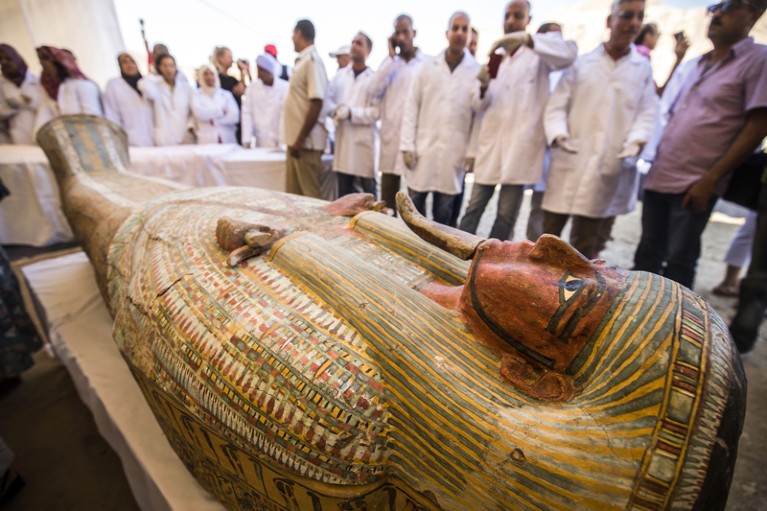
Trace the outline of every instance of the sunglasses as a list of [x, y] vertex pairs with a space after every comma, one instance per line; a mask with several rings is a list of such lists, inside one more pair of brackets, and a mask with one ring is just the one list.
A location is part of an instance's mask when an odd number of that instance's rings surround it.
[[755, 7], [746, 2], [741, 1], [743, 0], [728, 0], [723, 2], [718, 3], [707, 6], [707, 13], [710, 15], [714, 15], [718, 13], [722, 13], [723, 14], [734, 10], [742, 6], [751, 8], [755, 8]]
[[641, 22], [644, 18], [644, 11], [637, 11], [625, 10], [627, 11], [622, 10], [617, 13], [618, 18], [624, 21], [630, 21], [636, 18]]

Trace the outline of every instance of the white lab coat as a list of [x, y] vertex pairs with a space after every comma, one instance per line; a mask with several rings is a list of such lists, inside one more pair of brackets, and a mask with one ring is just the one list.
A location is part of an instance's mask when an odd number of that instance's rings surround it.
[[400, 151], [415, 151], [417, 158], [417, 164], [414, 170], [407, 169], [404, 175], [408, 188], [420, 192], [436, 192], [453, 195], [459, 193], [463, 185], [465, 157], [474, 155], [469, 150], [473, 121], [472, 95], [480, 65], [466, 49], [463, 59], [452, 73], [445, 60], [445, 50], [435, 57], [424, 62], [414, 78], [406, 102], [401, 131]]
[[154, 116], [154, 140], [156, 146], [166, 146], [193, 143], [193, 139], [187, 130], [192, 126], [191, 119], [191, 99], [193, 92], [187, 81], [177, 77], [172, 89], [161, 76], [147, 76], [140, 80], [138, 86], [143, 93], [145, 98], [152, 103]]
[[374, 76], [373, 87], [373, 95], [380, 100], [381, 121], [380, 126], [380, 155], [379, 168], [382, 173], [398, 175], [402, 175], [406, 168], [403, 161], [400, 149], [401, 129], [405, 105], [410, 86], [415, 75], [424, 61], [424, 56], [420, 50], [416, 50], [415, 56], [408, 62], [396, 55], [392, 57], [387, 56]]
[[240, 118], [240, 112], [233, 95], [229, 92], [219, 87], [215, 91], [213, 95], [209, 95], [202, 89], [195, 90], [191, 101], [192, 114], [194, 119], [194, 127], [198, 144], [215, 144], [219, 143], [230, 144], [236, 144], [236, 126]]
[[140, 95], [121, 77], [116, 77], [107, 82], [103, 97], [105, 114], [106, 118], [122, 127], [127, 132], [129, 146], [146, 147], [153, 146], [154, 128], [152, 105], [144, 96]]
[[17, 144], [35, 144], [35, 121], [41, 97], [44, 92], [40, 86], [39, 77], [28, 71], [20, 87], [0, 75], [0, 120], [9, 122], [9, 129], [7, 134], [9, 138], [8, 143]]
[[577, 45], [572, 41], [564, 41], [559, 33], [532, 34], [534, 48], [520, 47], [513, 55], [505, 57], [498, 70], [497, 78], [491, 81], [484, 97], [480, 99], [479, 81], [476, 86], [473, 99], [477, 109], [483, 116], [480, 128], [474, 173], [475, 182], [484, 185], [527, 185], [540, 181], [542, 176], [546, 143], [543, 121], [543, 113], [550, 95], [549, 73], [570, 66], [577, 58]]
[[593, 51], [578, 58], [573, 66], [565, 71], [550, 99], [545, 112], [544, 121], [547, 140], [551, 143], [559, 136], [566, 136], [578, 150], [577, 154], [566, 153], [562, 148], [551, 148], [551, 162], [542, 208], [550, 212], [597, 218], [606, 218], [630, 212], [635, 207], [638, 176], [633, 159], [619, 160], [617, 156], [625, 146], [633, 142], [646, 143], [652, 133], [658, 103], [649, 60], [639, 54], [632, 44], [630, 54], [614, 62], [601, 45]]
[[91, 80], [78, 78], [68, 78], [63, 81], [59, 87], [57, 95], [57, 99], [59, 115], [84, 114], [103, 116], [103, 112], [99, 88], [97, 84]]
[[375, 73], [368, 67], [355, 78], [353, 69], [351, 65], [338, 71], [329, 84], [325, 100], [325, 109], [331, 117], [338, 106], [345, 105], [351, 109], [351, 118], [343, 120], [336, 126], [333, 170], [347, 174], [368, 178], [374, 178], [376, 169], [376, 149], [378, 138], [378, 130], [376, 123], [380, 116], [379, 101], [373, 97], [372, 83]]
[[241, 127], [241, 134], [242, 144], [249, 147], [253, 136], [256, 140], [255, 147], [277, 147], [282, 143], [281, 136], [282, 108], [288, 88], [288, 82], [275, 77], [272, 86], [266, 86], [260, 79], [253, 80], [246, 90], [242, 100]]

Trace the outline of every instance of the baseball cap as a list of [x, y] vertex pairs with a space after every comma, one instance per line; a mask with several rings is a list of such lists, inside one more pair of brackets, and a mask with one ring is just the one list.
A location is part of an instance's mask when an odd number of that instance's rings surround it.
[[276, 59], [277, 55], [277, 49], [275, 45], [271, 44], [267, 44], [264, 48], [264, 52], [269, 54]]
[[351, 49], [349, 45], [344, 45], [340, 47], [335, 51], [331, 52], [328, 53], [331, 58], [335, 58], [340, 55], [349, 55], [350, 53], [350, 49]]

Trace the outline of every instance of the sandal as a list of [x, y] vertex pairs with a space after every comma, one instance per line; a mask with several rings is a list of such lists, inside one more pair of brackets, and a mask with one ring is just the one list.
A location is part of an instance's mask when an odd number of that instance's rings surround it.
[[739, 289], [737, 285], [736, 286], [721, 284], [712, 289], [712, 294], [719, 296], [726, 297], [739, 297]]

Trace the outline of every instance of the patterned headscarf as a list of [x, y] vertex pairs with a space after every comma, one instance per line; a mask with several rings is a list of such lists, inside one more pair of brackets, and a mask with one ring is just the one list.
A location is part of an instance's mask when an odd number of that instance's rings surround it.
[[25, 61], [13, 47], [7, 44], [0, 44], [0, 52], [6, 55], [8, 59], [13, 61], [15, 65], [13, 70], [2, 68], [2, 75], [18, 87], [20, 87], [24, 80], [25, 79], [28, 67]]
[[43, 87], [51, 99], [56, 100], [59, 86], [65, 78], [84, 79], [88, 79], [80, 70], [76, 62], [74, 55], [69, 51], [49, 46], [42, 46], [37, 48], [37, 53], [40, 60], [48, 60], [52, 61], [57, 69], [56, 74], [44, 68], [40, 78]]

